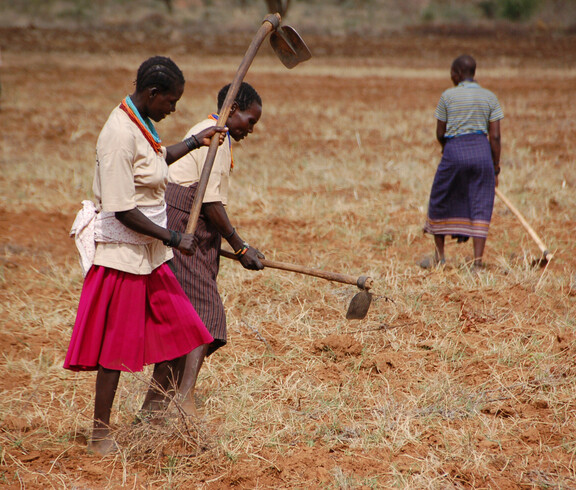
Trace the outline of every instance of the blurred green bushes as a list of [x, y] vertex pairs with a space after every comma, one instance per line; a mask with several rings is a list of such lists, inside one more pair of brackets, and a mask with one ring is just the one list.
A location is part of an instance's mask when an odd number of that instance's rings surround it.
[[500, 18], [512, 21], [525, 21], [531, 19], [537, 11], [541, 0], [484, 0], [479, 3], [479, 6], [485, 17], [491, 19]]
[[[322, 34], [360, 33], [366, 35], [376, 35], [380, 32], [426, 23], [447, 24], [469, 24], [493, 22], [507, 22], [544, 25], [574, 29], [576, 25], [576, 0], [326, 0], [282, 0], [282, 6], [288, 5], [288, 9], [284, 17], [289, 21]], [[0, 26], [23, 25], [45, 26], [74, 24], [90, 26], [132, 24], [140, 22], [152, 24], [168, 23], [172, 26], [191, 26], [198, 30], [209, 30], [215, 26], [225, 26], [228, 30], [253, 28], [255, 18], [265, 15], [273, 2], [262, 0], [0, 0]]]

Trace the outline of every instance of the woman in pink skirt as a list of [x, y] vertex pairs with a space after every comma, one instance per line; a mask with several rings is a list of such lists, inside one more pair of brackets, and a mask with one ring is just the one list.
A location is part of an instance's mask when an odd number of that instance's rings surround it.
[[157, 56], [147, 60], [138, 68], [135, 91], [112, 111], [98, 138], [96, 154], [96, 166], [93, 187], [96, 204], [86, 201], [72, 229], [78, 245], [86, 274], [75, 323], [64, 367], [74, 371], [97, 370], [93, 432], [90, 447], [101, 456], [115, 449], [109, 426], [111, 410], [121, 371], [137, 372], [150, 363], [155, 365], [151, 384], [141, 409], [145, 413], [153, 413], [165, 406], [168, 397], [178, 386], [186, 355], [198, 346], [210, 343], [213, 339], [198, 316], [166, 262], [172, 258], [172, 247], [187, 255], [196, 251], [195, 236], [166, 229], [166, 208], [164, 197], [169, 165], [197, 147], [210, 145], [211, 136], [220, 131], [220, 144], [224, 141], [226, 129], [208, 128], [181, 142], [168, 147], [163, 147], [152, 122], [159, 122], [174, 111], [184, 89], [184, 77], [175, 63], [168, 58]]

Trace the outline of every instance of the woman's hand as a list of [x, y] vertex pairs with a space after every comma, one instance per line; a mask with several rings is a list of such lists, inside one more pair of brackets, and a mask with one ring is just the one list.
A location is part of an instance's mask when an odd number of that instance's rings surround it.
[[265, 258], [263, 254], [259, 250], [255, 248], [250, 246], [244, 254], [240, 256], [240, 262], [244, 268], [251, 270], [260, 270], [264, 269], [264, 266], [260, 260]]
[[184, 255], [192, 255], [196, 252], [197, 248], [197, 241], [195, 235], [182, 233], [181, 236], [182, 237], [180, 242], [176, 248]]
[[218, 132], [219, 132], [219, 146], [223, 143], [226, 137], [228, 131], [228, 127], [221, 128], [213, 126], [203, 130], [195, 135], [195, 137], [202, 146], [210, 146], [212, 136]]
[[223, 143], [226, 137], [228, 131], [228, 127], [221, 128], [214, 126], [205, 129], [197, 134], [188, 138], [183, 141], [173, 145], [166, 147], [166, 163], [170, 165], [192, 151], [202, 146], [209, 146], [213, 135], [219, 132], [219, 146]]

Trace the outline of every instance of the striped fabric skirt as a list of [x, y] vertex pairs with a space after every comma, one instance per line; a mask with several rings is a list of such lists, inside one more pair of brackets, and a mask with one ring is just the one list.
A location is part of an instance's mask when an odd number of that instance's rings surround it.
[[[227, 343], [226, 316], [224, 306], [217, 285], [217, 277], [219, 269], [219, 253], [221, 242], [221, 235], [211, 223], [203, 218], [202, 213], [199, 218], [195, 235], [198, 241], [198, 248], [195, 254], [191, 256], [183, 255], [175, 249], [172, 261], [174, 272], [186, 294], [214, 339], [208, 350], [208, 355]], [[170, 182], [167, 187], [165, 197], [167, 205], [168, 223], [168, 229], [184, 232], [187, 225], [194, 196], [196, 189], [196, 185], [185, 187]]]
[[436, 173], [431, 190], [427, 220], [423, 230], [434, 235], [450, 235], [461, 240], [466, 237], [487, 238], [494, 204], [495, 190], [495, 179], [493, 163], [489, 141], [485, 135], [474, 134], [461, 136], [447, 140], [442, 158]]
[[75, 371], [97, 370], [99, 365], [108, 369], [133, 372], [141, 371], [147, 365], [175, 359], [189, 353], [198, 346], [212, 342], [212, 338], [192, 306], [167, 264], [163, 264], [147, 275], [137, 275], [101, 266], [91, 266], [84, 281], [75, 323], [63, 368]]

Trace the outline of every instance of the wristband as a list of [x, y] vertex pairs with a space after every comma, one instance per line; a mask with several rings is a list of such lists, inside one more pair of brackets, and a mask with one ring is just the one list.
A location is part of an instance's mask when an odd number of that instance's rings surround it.
[[224, 239], [228, 241], [236, 232], [235, 228], [233, 226], [232, 231], [229, 235], [223, 237]]
[[192, 151], [199, 148], [201, 146], [199, 141], [198, 140], [195, 135], [193, 135], [188, 138], [187, 137], [184, 141], [189, 151]]
[[170, 235], [170, 239], [166, 241], [163, 241], [163, 244], [167, 246], [172, 248], [176, 248], [178, 247], [180, 243], [182, 238], [182, 234], [176, 231], [170, 230], [169, 229]]

